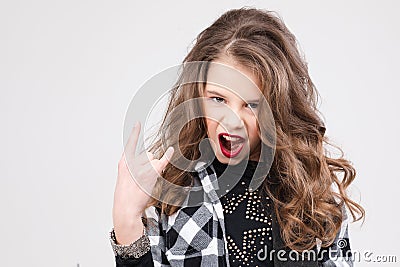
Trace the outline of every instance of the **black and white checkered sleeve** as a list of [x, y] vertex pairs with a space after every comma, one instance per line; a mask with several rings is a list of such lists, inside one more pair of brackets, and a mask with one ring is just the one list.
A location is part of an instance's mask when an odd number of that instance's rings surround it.
[[162, 223], [159, 210], [154, 207], [148, 207], [145, 211], [147, 221], [147, 225], [146, 227], [148, 236], [150, 241], [151, 249], [150, 249], [154, 267], [166, 267], [170, 265], [165, 254], [166, 250], [165, 239], [165, 234], [163, 230]]

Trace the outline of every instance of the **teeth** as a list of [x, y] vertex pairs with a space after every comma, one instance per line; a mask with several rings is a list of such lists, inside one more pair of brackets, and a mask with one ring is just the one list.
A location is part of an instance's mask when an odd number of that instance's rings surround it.
[[224, 135], [223, 138], [228, 141], [233, 142], [239, 141], [241, 138], [237, 137], [233, 137]]

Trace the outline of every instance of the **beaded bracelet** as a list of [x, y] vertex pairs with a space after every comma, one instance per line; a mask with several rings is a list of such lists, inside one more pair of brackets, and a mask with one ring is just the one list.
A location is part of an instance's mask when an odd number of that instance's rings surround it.
[[144, 226], [143, 234], [139, 239], [135, 241], [128, 245], [123, 245], [117, 244], [117, 241], [115, 235], [114, 229], [113, 227], [110, 233], [110, 240], [115, 256], [119, 255], [123, 258], [139, 258], [145, 254], [150, 250], [150, 242], [148, 237], [146, 233], [145, 227]]

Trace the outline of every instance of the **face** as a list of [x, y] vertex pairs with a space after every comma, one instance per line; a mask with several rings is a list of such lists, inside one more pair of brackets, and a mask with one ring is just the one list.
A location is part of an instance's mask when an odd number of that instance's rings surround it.
[[204, 90], [204, 97], [203, 106], [207, 128], [207, 134], [216, 157], [221, 162], [226, 164], [235, 165], [244, 160], [251, 160], [258, 161], [260, 153], [260, 142], [257, 118], [257, 110], [260, 99], [262, 95], [260, 89], [260, 83], [254, 74], [248, 69], [225, 57], [212, 62], [221, 64], [212, 64], [208, 73], [207, 83]]

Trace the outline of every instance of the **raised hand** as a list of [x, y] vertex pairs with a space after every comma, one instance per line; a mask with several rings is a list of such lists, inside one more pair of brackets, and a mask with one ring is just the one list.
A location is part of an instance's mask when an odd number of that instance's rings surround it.
[[118, 164], [118, 174], [114, 197], [113, 216], [114, 228], [117, 240], [121, 244], [127, 244], [137, 239], [141, 236], [143, 229], [141, 221], [141, 215], [149, 200], [156, 181], [169, 162], [174, 152], [173, 147], [169, 147], [161, 159], [154, 158], [153, 154], [149, 152], [144, 152], [136, 156], [137, 144], [141, 126], [138, 122], [133, 129], [130, 135], [123, 154]]

